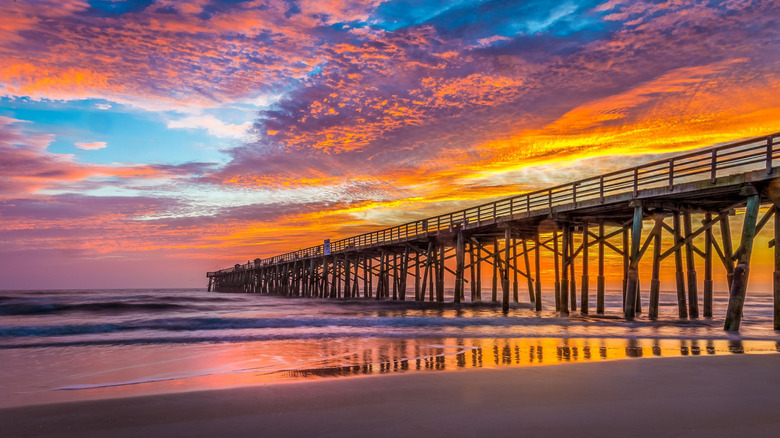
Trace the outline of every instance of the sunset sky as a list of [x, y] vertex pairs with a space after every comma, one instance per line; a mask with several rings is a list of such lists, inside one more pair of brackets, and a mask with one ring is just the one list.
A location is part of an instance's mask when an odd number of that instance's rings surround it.
[[146, 0], [5, 0], [0, 7], [0, 289], [123, 287], [206, 287], [205, 272], [406, 221], [647, 161], [658, 153], [696, 148], [780, 131], [780, 6], [774, 1], [554, 1]]

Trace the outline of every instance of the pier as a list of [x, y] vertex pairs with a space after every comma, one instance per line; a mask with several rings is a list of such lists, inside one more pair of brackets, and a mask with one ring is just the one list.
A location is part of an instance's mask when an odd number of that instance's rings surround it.
[[[774, 237], [769, 243], [774, 249], [774, 328], [780, 331], [780, 245], [775, 245], [780, 232], [777, 210], [780, 203], [780, 172], [777, 161], [779, 133], [672, 156], [646, 164], [527, 193], [464, 209], [310, 247], [208, 273], [209, 291], [240, 292], [340, 299], [383, 299], [445, 302], [445, 282], [453, 284], [453, 302], [500, 301], [505, 312], [512, 302], [529, 302], [542, 311], [542, 281], [552, 283], [556, 311], [565, 316], [572, 312], [605, 314], [605, 261], [608, 255], [621, 261], [623, 298], [622, 314], [629, 321], [642, 311], [640, 295], [649, 294], [647, 316], [658, 318], [662, 263], [674, 264], [678, 317], [683, 318], [713, 317], [713, 269], [720, 265], [726, 274], [730, 295], [723, 326], [727, 331], [739, 330], [749, 277], [755, 236], [773, 219]], [[649, 288], [640, 287], [638, 266], [645, 256], [653, 259]], [[732, 239], [732, 224], [737, 210], [743, 215], [736, 239]], [[553, 275], [542, 276], [541, 268], [544, 263], [554, 266]], [[597, 252], [597, 266], [589, 266], [591, 250]], [[492, 281], [483, 289], [483, 269]], [[696, 259], [703, 260], [703, 272], [697, 272]], [[575, 278], [577, 264], [582, 275]]]

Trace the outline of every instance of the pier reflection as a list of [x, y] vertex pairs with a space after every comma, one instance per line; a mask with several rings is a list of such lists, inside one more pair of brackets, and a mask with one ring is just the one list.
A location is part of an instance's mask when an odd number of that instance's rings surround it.
[[[326, 354], [332, 359], [313, 368], [279, 371], [283, 377], [296, 378], [337, 377], [341, 376], [452, 370], [552, 365], [575, 362], [590, 362], [637, 358], [676, 357], [780, 352], [780, 342], [769, 341], [713, 340], [634, 339], [569, 339], [551, 338], [479, 339], [446, 338], [433, 341], [424, 339], [398, 341], [391, 339], [377, 345], [364, 345], [362, 351], [340, 354], [330, 347]], [[354, 346], [345, 345], [341, 348], [353, 348]]]

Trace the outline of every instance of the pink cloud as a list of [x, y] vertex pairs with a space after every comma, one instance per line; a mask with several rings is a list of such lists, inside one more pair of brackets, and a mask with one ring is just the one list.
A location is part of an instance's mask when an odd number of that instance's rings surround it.
[[102, 149], [107, 147], [107, 143], [105, 142], [76, 142], [75, 144], [78, 149], [87, 150], [97, 150]]

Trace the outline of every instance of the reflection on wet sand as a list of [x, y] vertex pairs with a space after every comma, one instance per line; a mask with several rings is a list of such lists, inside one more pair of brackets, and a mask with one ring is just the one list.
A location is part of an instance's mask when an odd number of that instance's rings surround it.
[[704, 340], [646, 339], [560, 339], [556, 338], [474, 339], [449, 338], [432, 341], [424, 339], [393, 341], [374, 347], [366, 346], [361, 353], [338, 353], [334, 351], [326, 352], [330, 357], [341, 360], [340, 364], [324, 364], [320, 367], [281, 371], [276, 374], [289, 378], [330, 377], [407, 372], [435, 371], [475, 368], [490, 368], [552, 365], [569, 362], [586, 362], [637, 358], [768, 353], [780, 352], [780, 341]]

